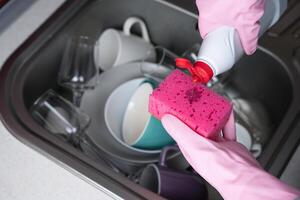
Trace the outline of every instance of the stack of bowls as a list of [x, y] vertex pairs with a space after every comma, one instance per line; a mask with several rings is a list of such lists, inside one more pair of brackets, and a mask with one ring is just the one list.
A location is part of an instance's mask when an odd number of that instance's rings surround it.
[[[107, 156], [112, 162], [128, 173], [134, 172], [147, 164], [157, 162], [159, 158], [159, 155], [163, 146], [174, 143], [168, 135], [163, 129], [160, 123], [147, 112], [143, 117], [137, 118], [131, 116], [141, 115], [141, 110], [146, 111], [145, 105], [144, 98], [140, 98], [140, 95], [147, 96], [153, 89], [153, 84], [149, 82], [145, 81], [140, 70], [140, 63], [136, 62], [114, 67], [102, 73], [100, 77], [100, 84], [95, 90], [85, 93], [83, 97], [81, 106], [82, 110], [90, 116], [92, 120], [87, 133], [94, 142]], [[168, 158], [168, 162], [176, 168], [183, 169], [189, 166], [179, 152], [174, 152]], [[137, 104], [133, 106], [129, 103], [139, 101], [144, 102], [142, 105]], [[133, 122], [139, 120], [138, 124]], [[157, 66], [153, 62], [153, 67]], [[163, 141], [158, 143], [155, 141]]]
[[147, 152], [151, 153], [155, 152], [159, 153], [161, 148], [167, 145], [174, 144], [174, 141], [164, 129], [160, 121], [153, 117], [148, 111], [149, 96], [155, 87], [153, 82], [142, 78], [137, 78], [124, 83], [113, 91], [106, 102], [104, 114], [107, 127], [114, 138], [122, 145], [134, 150], [141, 152]]

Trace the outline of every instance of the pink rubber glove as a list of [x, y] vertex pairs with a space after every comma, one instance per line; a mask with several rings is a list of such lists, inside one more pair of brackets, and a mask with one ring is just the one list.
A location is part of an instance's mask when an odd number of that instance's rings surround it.
[[264, 171], [257, 161], [253, 157], [245, 147], [235, 141], [234, 119], [232, 114], [228, 123], [223, 131], [225, 137], [218, 142], [211, 141], [197, 134], [177, 118], [171, 115], [166, 115], [162, 117], [162, 122], [165, 128], [177, 143], [184, 156], [194, 169], [208, 182], [219, 191], [219, 192], [225, 200], [238, 200], [242, 199], [249, 200], [293, 200], [300, 196], [300, 192], [280, 181], [280, 180]]
[[250, 55], [254, 53], [257, 47], [258, 36], [260, 28], [259, 21], [262, 16], [264, 12], [265, 0], [196, 0], [199, 12], [199, 27], [202, 38], [204, 38], [206, 34], [220, 27], [225, 26], [234, 27], [240, 35], [241, 42], [246, 54]]

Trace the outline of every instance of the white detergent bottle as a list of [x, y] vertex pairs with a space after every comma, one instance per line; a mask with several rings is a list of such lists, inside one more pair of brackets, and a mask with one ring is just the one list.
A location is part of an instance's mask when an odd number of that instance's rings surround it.
[[[202, 71], [202, 75], [204, 75], [206, 80], [210, 80], [212, 77], [222, 73], [230, 69], [242, 56], [244, 52], [239, 36], [238, 32], [232, 27], [225, 26], [219, 28], [214, 31], [207, 34], [204, 38], [198, 54], [197, 62], [201, 65], [209, 66], [210, 69], [206, 69]], [[277, 22], [280, 17], [287, 7], [287, 0], [266, 0], [265, 11], [263, 16], [260, 21], [261, 26], [259, 36], [260, 36], [269, 28]]]

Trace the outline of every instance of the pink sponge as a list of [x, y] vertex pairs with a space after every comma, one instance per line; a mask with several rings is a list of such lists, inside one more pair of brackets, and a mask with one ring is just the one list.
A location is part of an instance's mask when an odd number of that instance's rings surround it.
[[184, 122], [197, 133], [207, 138], [215, 140], [228, 119], [232, 109], [232, 105], [228, 100], [221, 96], [199, 83], [193, 83], [192, 78], [179, 70], [174, 70], [153, 92], [150, 96], [149, 105], [149, 112], [157, 118], [160, 119], [165, 114], [172, 114]]

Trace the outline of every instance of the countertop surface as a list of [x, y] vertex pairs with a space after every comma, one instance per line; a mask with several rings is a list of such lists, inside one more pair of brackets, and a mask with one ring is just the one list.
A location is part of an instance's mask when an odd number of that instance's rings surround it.
[[[27, 146], [22, 143], [9, 133], [0, 121], [0, 199], [3, 200], [54, 200], [80, 200], [85, 199], [92, 200], [115, 199], [117, 196], [98, 185], [91, 184], [81, 179], [72, 172], [66, 169]], [[29, 3], [26, 8], [17, 14], [17, 16], [11, 17], [9, 22], [0, 19], [0, 68], [15, 49], [36, 29], [46, 20], [48, 16], [56, 10], [65, 0], [24, 0], [23, 2]]]

